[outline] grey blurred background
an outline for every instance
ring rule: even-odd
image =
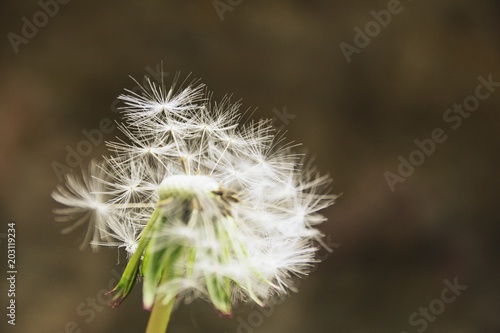
[[[128,75],[138,78],[155,73],[161,61],[169,79],[177,71],[199,78],[213,91],[215,101],[228,93],[243,101],[243,109],[258,107],[253,117],[276,118],[276,125],[286,129],[288,138],[302,143],[314,157],[319,168],[334,178],[334,193],[344,193],[325,214],[330,220],[320,227],[336,248],[333,254],[319,253],[325,259],[286,301],[263,311],[247,306],[236,309],[233,319],[219,318],[210,305],[201,301],[176,309],[168,332],[433,332],[500,332],[499,205],[499,125],[500,87],[454,130],[443,118],[448,109],[475,93],[479,75],[500,82],[500,1],[402,1],[389,24],[377,30],[373,23],[370,44],[347,57],[339,46],[344,42],[354,46],[355,27],[362,29],[375,18],[369,12],[384,10],[396,3],[385,1],[88,1],[73,0],[59,6],[58,12],[44,20],[42,5],[35,1],[4,1],[0,4],[2,41],[0,48],[0,199],[1,237],[5,237],[8,220],[17,222],[17,326],[7,325],[3,309],[0,332],[144,332],[149,313],[141,309],[141,290],[137,288],[118,310],[101,305],[102,294],[114,276],[112,270],[123,271],[124,253],[118,266],[115,250],[78,251],[84,229],[61,236],[63,225],[55,223],[52,210],[56,205],[49,195],[59,182],[51,164],[65,161],[67,146],[75,148],[84,138],[82,131],[97,128],[103,118],[120,120],[112,105],[123,89],[136,86]],[[447,137],[404,182],[398,182],[392,191],[383,174],[388,171],[397,174],[400,154],[406,159],[417,147],[413,141],[428,139],[435,128],[442,128]],[[440,300],[446,281],[456,280],[468,288],[447,305]],[[21,43],[24,16],[32,24],[34,16],[40,27]],[[105,144],[98,144],[83,161],[106,154]],[[6,309],[5,272],[2,268],[1,306]],[[433,306],[427,320],[418,309]],[[6,258],[5,238],[1,238],[2,262]],[[111,141],[119,131],[104,135]]]

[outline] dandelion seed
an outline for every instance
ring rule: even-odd
[[[81,180],[72,175],[66,176],[66,186],[59,186],[53,194],[54,199],[68,207],[55,210],[59,220],[75,222],[67,231],[89,222],[85,242],[95,246],[124,248],[128,255],[128,265],[113,292],[112,304],[117,307],[129,293],[138,275],[143,277],[143,307],[153,310],[147,332],[165,332],[174,303],[202,298],[208,300],[221,314],[230,315],[235,303],[252,301],[262,306],[272,297],[286,294],[288,290],[295,290],[292,277],[306,275],[316,262],[315,253],[323,235],[315,227],[326,219],[318,212],[333,203],[335,196],[328,194],[330,177],[321,175],[293,151],[297,145],[285,142],[284,136],[277,136],[269,119],[242,124],[238,103],[232,104],[227,97],[220,104],[212,103],[203,85],[190,85],[186,88],[168,89],[147,79],[141,94],[130,92],[119,97],[125,104],[122,110],[126,122],[117,128],[128,138],[106,143],[115,156],[105,158],[100,165],[93,161]]]

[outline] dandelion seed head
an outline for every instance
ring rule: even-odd
[[[121,109],[125,122],[117,127],[124,137],[106,144],[114,155],[104,159],[101,163],[93,162],[80,179],[68,174],[65,186],[59,186],[53,194],[54,199],[67,207],[58,209],[59,220],[76,221],[71,230],[89,221],[86,241],[94,246],[111,246],[125,249],[129,256],[139,254],[162,263],[144,268],[144,306],[149,309],[156,298],[161,298],[166,302],[180,298],[188,302],[197,298],[208,299],[222,313],[230,313],[233,303],[251,300],[263,306],[269,298],[294,290],[293,277],[306,275],[316,262],[315,255],[322,236],[316,225],[326,220],[319,212],[332,204],[335,197],[329,194],[330,177],[319,175],[302,156],[294,152],[297,144],[285,142],[284,137],[276,134],[269,119],[244,123],[239,110],[240,105],[225,98],[219,103],[214,103],[203,85],[173,86],[168,89],[147,79],[141,93],[128,91],[118,98],[125,104]],[[158,265],[169,272],[169,279],[150,278],[149,274],[157,274]],[[140,247],[147,241],[147,247]]]

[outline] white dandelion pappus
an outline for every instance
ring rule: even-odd
[[[87,222],[88,224],[85,239],[80,248],[84,249],[91,240],[108,239],[105,231],[106,220],[109,216],[110,212],[110,208],[106,202],[106,196],[103,185],[94,181],[93,176],[100,177],[104,176],[94,159],[90,164],[88,171],[82,170],[82,179],[77,178],[74,174],[65,174],[66,187],[59,185],[52,195],[55,200],[67,206],[67,208],[58,208],[53,211],[60,216],[55,217],[57,222],[66,222],[76,220],[73,225],[63,229],[62,233],[68,233]],[[95,250],[97,247],[94,245],[91,247]]]
[[[231,315],[233,303],[251,301],[263,306],[269,298],[293,290],[293,277],[306,275],[316,261],[317,244],[323,245],[321,232],[314,227],[326,219],[318,212],[333,203],[335,196],[328,193],[331,180],[328,176],[321,176],[300,155],[293,152],[295,144],[285,142],[283,136],[276,135],[269,119],[243,124],[238,103],[232,105],[227,97],[220,103],[213,103],[203,84],[170,90],[149,80],[140,95],[131,91],[119,97],[126,105],[121,108],[126,122],[118,127],[129,141],[107,142],[108,147],[117,155],[105,159],[99,167],[93,162],[81,182],[72,175],[66,177],[66,187],[59,186],[53,195],[54,199],[68,207],[55,211],[65,219],[78,221],[69,229],[74,229],[86,220],[90,221],[86,242],[92,234],[91,245],[124,247],[131,256],[122,278],[114,290],[113,302],[115,307],[126,297],[138,274],[143,276],[143,299],[145,308],[150,309],[158,303],[165,304],[202,298],[209,300],[221,314]]]

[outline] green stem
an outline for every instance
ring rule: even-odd
[[[153,306],[153,309],[147,326],[146,333],[165,333],[169,322],[170,317],[173,307],[175,298],[166,304],[164,304],[162,299],[157,298]]]
[[[166,332],[170,317],[174,304],[176,297],[171,298],[169,302],[165,303],[163,297],[159,297],[155,290],[154,301],[151,313],[146,331],[146,333],[164,333]],[[164,268],[161,273],[162,275],[160,280],[160,284],[168,280],[170,271]],[[161,260],[162,259],[158,259],[154,261]],[[155,274],[152,276],[156,276],[156,272]]]

